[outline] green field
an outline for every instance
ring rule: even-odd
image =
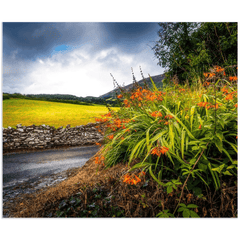
[[[66,127],[69,123],[72,127],[86,124],[90,122],[95,122],[95,117],[99,117],[100,115],[108,112],[107,106],[98,105],[94,106],[80,105],[60,103],[33,100],[19,99],[10,99],[3,101],[3,127],[9,127],[7,126],[16,127],[20,122],[23,126],[36,125],[41,125],[43,124],[53,126],[57,128],[61,126]],[[112,108],[115,110],[119,108]]]

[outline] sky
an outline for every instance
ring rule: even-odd
[[[113,81],[110,72],[120,85],[126,85],[132,83],[132,74],[131,69],[132,67],[137,81],[142,79],[139,69],[140,65],[145,77],[158,75],[163,73],[164,69],[160,67],[152,49],[158,39],[159,26],[157,22],[3,22],[3,50],[2,57],[3,63],[2,88],[2,92],[10,93],[33,94],[70,94],[83,97],[90,96],[99,96],[113,90]]]

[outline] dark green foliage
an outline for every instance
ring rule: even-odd
[[[10,96],[7,94],[3,94],[3,100],[10,99]]]
[[[82,105],[89,105],[98,104],[103,105],[118,106],[117,100],[113,99],[105,99],[100,97],[96,97],[88,96],[84,98],[85,97],[78,97],[73,95],[65,94],[31,94],[23,95],[19,93],[9,94],[4,92],[3,96],[3,100],[11,98],[17,98],[33,100],[38,100],[54,102],[66,103]]]
[[[176,23],[159,23],[160,29],[158,33],[160,38],[159,40],[153,48],[155,54],[159,61],[158,64],[162,67],[168,69],[167,77],[178,76],[180,83],[186,82],[187,78],[190,84],[193,77],[202,76],[202,74],[208,70],[210,66],[218,65],[224,67],[237,64],[237,23],[217,23],[209,22],[197,23],[178,22]]]

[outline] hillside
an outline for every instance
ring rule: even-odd
[[[161,87],[162,87],[162,80],[164,79],[165,75],[166,74],[161,74],[159,75],[158,75],[151,77],[155,84],[158,88]],[[100,98],[115,98],[115,90],[113,90],[100,96]],[[130,84],[121,88],[125,89],[127,91],[131,90],[133,88],[133,84],[134,83]],[[150,78],[145,78],[145,81],[150,88],[152,87],[152,84]],[[144,85],[144,81],[143,79],[139,81],[137,81],[139,85],[143,87]],[[118,89],[116,89],[117,93],[118,93],[121,91]]]

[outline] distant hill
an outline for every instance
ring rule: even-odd
[[[163,78],[164,80],[165,74],[160,74],[162,75],[151,76],[152,79],[155,84],[158,88],[163,86],[162,82]],[[116,97],[115,92],[115,90],[113,90],[100,96],[99,98],[103,98],[105,99],[110,98],[114,98]],[[131,90],[133,87],[133,83],[123,87],[121,87],[127,91]],[[145,78],[145,81],[150,88],[152,87],[152,84],[150,78]],[[138,84],[143,87],[144,85],[144,81],[143,79],[139,81],[137,81]],[[116,88],[117,94],[121,92],[119,91],[121,90],[117,89]]]

